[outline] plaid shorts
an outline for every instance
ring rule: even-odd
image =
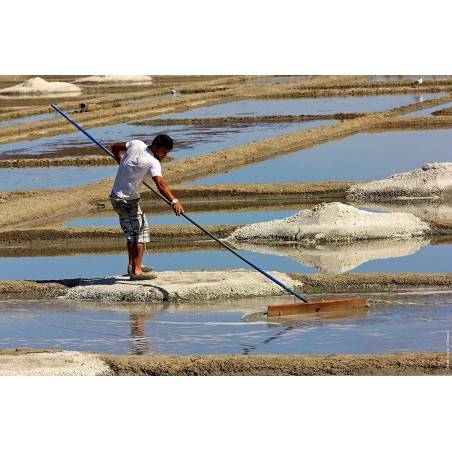
[[[139,199],[130,200],[126,200],[110,197],[111,203],[113,208],[119,216],[120,224],[122,230],[127,241],[134,243],[145,243],[150,241],[149,228],[147,220],[139,205]]]

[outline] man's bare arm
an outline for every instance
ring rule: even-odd
[[[161,176],[155,176],[151,179],[153,179],[160,193],[165,196],[168,200],[172,201],[177,198],[174,196],[169,188],[166,184]],[[176,215],[180,215],[184,210],[182,205],[179,201],[172,206],[173,210],[176,214]]]
[[[125,142],[123,143],[115,143],[111,145],[111,150],[114,156],[115,160],[119,163],[120,163],[122,158],[122,154],[126,151],[126,144]]]

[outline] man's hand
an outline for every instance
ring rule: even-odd
[[[182,204],[178,201],[169,188],[164,182],[162,177],[160,176],[155,176],[151,179],[153,179],[160,193],[168,199],[168,200],[177,201],[177,202],[171,204],[171,208],[172,207],[175,214],[179,216],[180,214],[184,212],[184,210]]]
[[[178,202],[172,206],[173,208],[174,213],[178,216],[180,216],[181,213],[184,213],[184,210],[182,204],[179,202]]]

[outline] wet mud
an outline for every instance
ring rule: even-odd
[[[370,375],[449,375],[450,371],[446,367],[446,353],[408,353],[392,355],[332,355],[328,356],[298,355],[277,356],[273,355],[244,356],[234,355],[187,356],[183,357],[173,356],[121,356],[103,355],[102,358],[112,370],[115,375],[163,375],[167,376],[224,375],[261,375],[276,376],[282,375],[291,376]]]

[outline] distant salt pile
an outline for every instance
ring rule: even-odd
[[[277,241],[285,241],[312,244],[327,242],[351,242],[357,240],[392,238],[405,238],[424,235],[431,232],[429,225],[411,214],[407,213],[377,213],[364,211],[341,203],[323,203],[308,210],[303,210],[292,216],[282,219],[248,225],[238,229],[228,238],[233,241],[245,241],[257,243],[269,243]]]
[[[125,83],[123,84],[132,83],[152,83],[152,77],[145,75],[140,75],[136,76],[130,75],[94,75],[75,80],[76,83],[85,84],[110,83]]]
[[[24,82],[14,86],[0,90],[0,94],[25,95],[56,93],[81,93],[81,88],[71,83],[63,82],[49,82],[39,77],[34,77]]]
[[[443,197],[452,195],[452,163],[447,162],[441,163],[431,163],[426,165],[419,169],[404,173],[396,174],[386,179],[378,180],[354,185],[348,190],[347,198],[352,200],[365,199],[409,198],[420,197]]]

